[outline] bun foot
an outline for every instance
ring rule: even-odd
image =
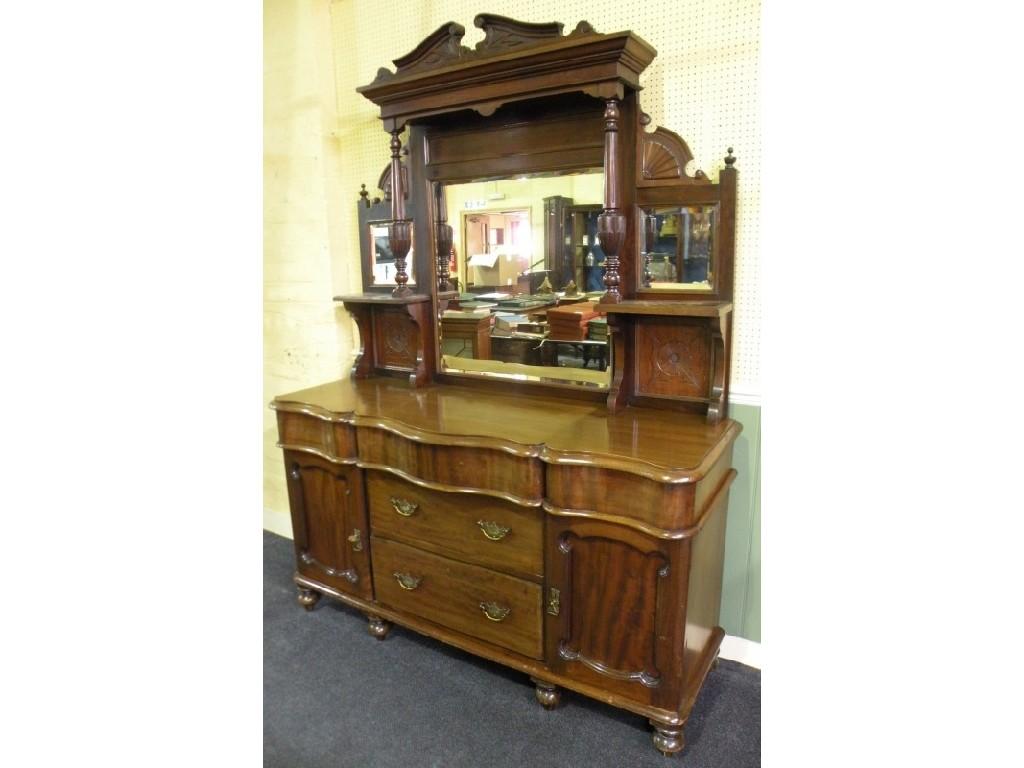
[[[368,615],[369,624],[368,625],[368,633],[379,640],[384,640],[388,634],[391,628],[391,623],[384,620],[377,616],[372,615]]]
[[[321,597],[319,593],[309,589],[300,587],[298,590],[297,599],[300,605],[304,607],[306,611],[312,611]]]
[[[665,756],[671,756],[681,751],[685,745],[682,726],[670,726],[660,723],[654,721],[650,721],[654,729],[652,737],[655,748]]]
[[[560,701],[561,692],[559,688],[555,685],[531,678],[535,685],[535,694],[538,701],[545,709],[551,710],[557,707]]]

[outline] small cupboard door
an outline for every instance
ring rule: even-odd
[[[298,451],[285,451],[285,462],[298,570],[305,576],[344,592],[372,600],[372,588],[369,555],[369,532],[367,526],[361,470],[353,466],[341,465]]]
[[[680,543],[651,537],[630,528],[601,521],[549,516],[546,548],[547,580],[545,598],[546,661],[552,668],[569,677],[607,689],[641,703],[670,708],[677,706],[682,690],[683,616],[686,590]]]

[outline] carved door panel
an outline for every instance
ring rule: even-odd
[[[369,531],[367,526],[361,470],[353,466],[339,465],[299,451],[285,451],[285,461],[298,571],[305,576],[344,592],[372,600],[372,587],[369,554]]]
[[[605,522],[549,517],[546,550],[548,580],[545,605],[547,663],[555,670],[580,681],[600,686],[642,703],[670,708],[678,704],[682,689],[683,616],[685,589],[680,543],[650,537],[629,528]]]

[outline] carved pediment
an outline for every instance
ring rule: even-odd
[[[484,31],[486,37],[472,49],[461,44],[466,29],[456,22],[447,22],[417,45],[415,49],[404,56],[393,60],[396,69],[394,73],[383,67],[379,69],[373,84],[383,83],[398,77],[434,69],[458,62],[479,59],[525,48],[562,37],[563,24],[559,22],[541,23],[529,23],[494,14],[478,14],[474,20],[474,25]],[[568,37],[597,33],[588,22],[582,20]]]
[[[548,39],[561,37],[564,24],[559,22],[541,23],[528,23],[493,14],[478,14],[474,20],[474,25],[485,31],[485,39],[476,45],[475,49],[478,54],[496,54],[533,45]]]
[[[698,169],[693,176],[686,175],[686,166],[695,158],[685,141],[677,134],[670,130],[659,126],[656,130],[650,133],[645,132],[641,133],[641,153],[638,184],[643,186],[645,182],[655,182],[672,181],[677,183],[698,182],[704,183],[709,181],[703,171]]]
[[[395,76],[400,76],[420,71],[436,68],[459,60],[470,50],[460,43],[465,34],[465,27],[454,22],[447,22],[426,38],[411,52],[399,58],[393,60],[396,70]],[[381,72],[389,72],[383,68],[378,74],[379,80]]]

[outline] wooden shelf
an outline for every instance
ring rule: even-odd
[[[732,311],[733,306],[731,302],[713,301],[701,301],[683,300],[679,301],[661,300],[627,300],[614,304],[599,304],[601,310],[610,314],[627,314],[684,317],[720,317]]]

